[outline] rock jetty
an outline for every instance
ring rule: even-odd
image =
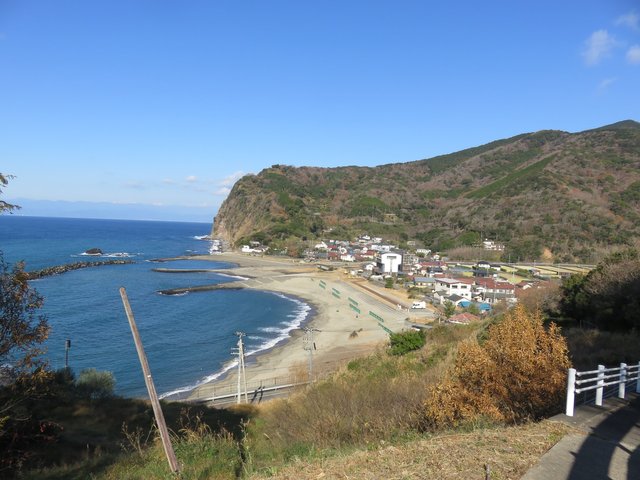
[[[129,260],[115,259],[117,260],[112,260],[92,262],[89,261],[85,262],[78,262],[50,267],[44,269],[28,272],[27,273],[29,281],[49,276],[62,274],[74,270],[91,267],[109,265],[114,265],[131,264],[135,261]]]

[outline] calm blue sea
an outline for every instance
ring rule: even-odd
[[[228,276],[211,273],[161,273],[152,271],[154,267],[223,269],[233,266],[219,262],[180,260],[159,264],[151,261],[155,259],[208,252],[211,243],[201,238],[210,232],[210,224],[193,223],[26,217],[0,215],[0,248],[7,262],[25,261],[27,271],[79,261],[103,260],[126,254],[135,264],[92,267],[34,281],[30,284],[45,298],[43,313],[47,316],[51,327],[46,356],[53,368],[63,368],[65,361],[65,340],[70,338],[69,366],[77,373],[86,368],[112,371],[115,376],[117,393],[127,396],[145,396],[146,390],[132,337],[119,293],[120,286],[126,288],[158,392],[164,394],[184,390],[219,375],[229,368],[237,338],[233,332],[246,331],[246,350],[251,353],[262,351],[287,338],[289,331],[301,324],[310,313],[311,307],[297,299],[266,292],[242,290],[224,290],[169,296],[157,294],[162,289],[219,283],[234,280]],[[101,248],[104,256],[96,257],[81,255],[90,248]]]

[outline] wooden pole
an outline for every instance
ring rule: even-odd
[[[173,473],[179,472],[179,467],[170,439],[167,427],[153,381],[150,370],[141,340],[128,299],[125,288],[121,287],[119,290],[132,333],[144,376],[145,381],[160,434],[161,439],[170,468]]]

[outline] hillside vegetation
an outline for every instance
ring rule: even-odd
[[[228,412],[174,403],[165,404],[177,458],[182,466],[181,478],[247,478],[276,475],[282,478],[318,478],[322,470],[364,472],[379,465],[376,459],[386,457],[384,463],[389,478],[405,478],[412,471],[420,478],[454,478],[465,472],[481,473],[487,461],[502,478],[517,478],[567,430],[551,424],[525,425],[529,421],[559,410],[561,385],[555,382],[539,386],[539,377],[531,374],[536,368],[554,377],[564,372],[567,362],[566,346],[554,328],[544,329],[541,317],[518,307],[501,318],[466,326],[437,326],[426,333],[424,347],[414,346],[400,354],[384,347],[369,357],[351,361],[335,374],[284,399],[271,401],[261,406],[239,406]],[[142,479],[171,478],[154,428],[150,430],[151,414],[143,402],[89,394],[95,390],[77,390],[66,376],[55,381],[59,408],[43,405],[50,413],[46,420],[52,425],[48,438],[22,458],[29,458],[29,466],[42,465],[43,469],[29,470],[16,465],[22,478],[55,479],[63,478]],[[461,366],[472,354],[480,359],[472,370],[461,376]],[[458,462],[441,461],[444,446],[466,460]],[[450,387],[457,381],[465,383],[464,395],[451,395]],[[505,377],[516,377],[519,388],[505,390]],[[118,433],[126,453],[117,455]],[[305,476],[300,469],[308,464],[313,477]],[[532,391],[531,402],[523,402],[524,391]],[[419,462],[406,463],[413,453],[419,454]],[[516,443],[519,450],[528,450],[527,455],[513,454]],[[495,349],[497,343],[509,346],[504,350]],[[434,416],[434,403],[442,405]],[[514,424],[524,424],[516,428],[505,428]],[[369,459],[364,452],[373,451]]]
[[[297,241],[321,238],[346,238],[363,232],[401,241],[417,239],[429,247],[440,251],[476,243],[484,236],[507,244],[504,255],[512,259],[596,262],[616,247],[631,244],[640,232],[640,123],[626,121],[596,129],[577,133],[543,131],[521,135],[430,159],[371,167],[315,168],[274,165],[255,175],[245,176],[237,182],[215,218],[213,234],[235,245],[255,239],[277,247],[293,246]]]

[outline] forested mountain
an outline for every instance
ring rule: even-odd
[[[640,231],[640,123],[629,120],[578,133],[548,130],[524,134],[454,153],[423,160],[372,167],[315,168],[274,165],[255,175],[247,175],[237,182],[215,218],[213,234],[235,244],[253,239],[274,245],[318,238],[345,238],[355,234],[368,233],[402,241],[415,238],[431,249],[443,251],[454,247],[474,244],[486,237],[506,244],[505,256],[515,259],[594,262],[613,247],[632,243]]]

